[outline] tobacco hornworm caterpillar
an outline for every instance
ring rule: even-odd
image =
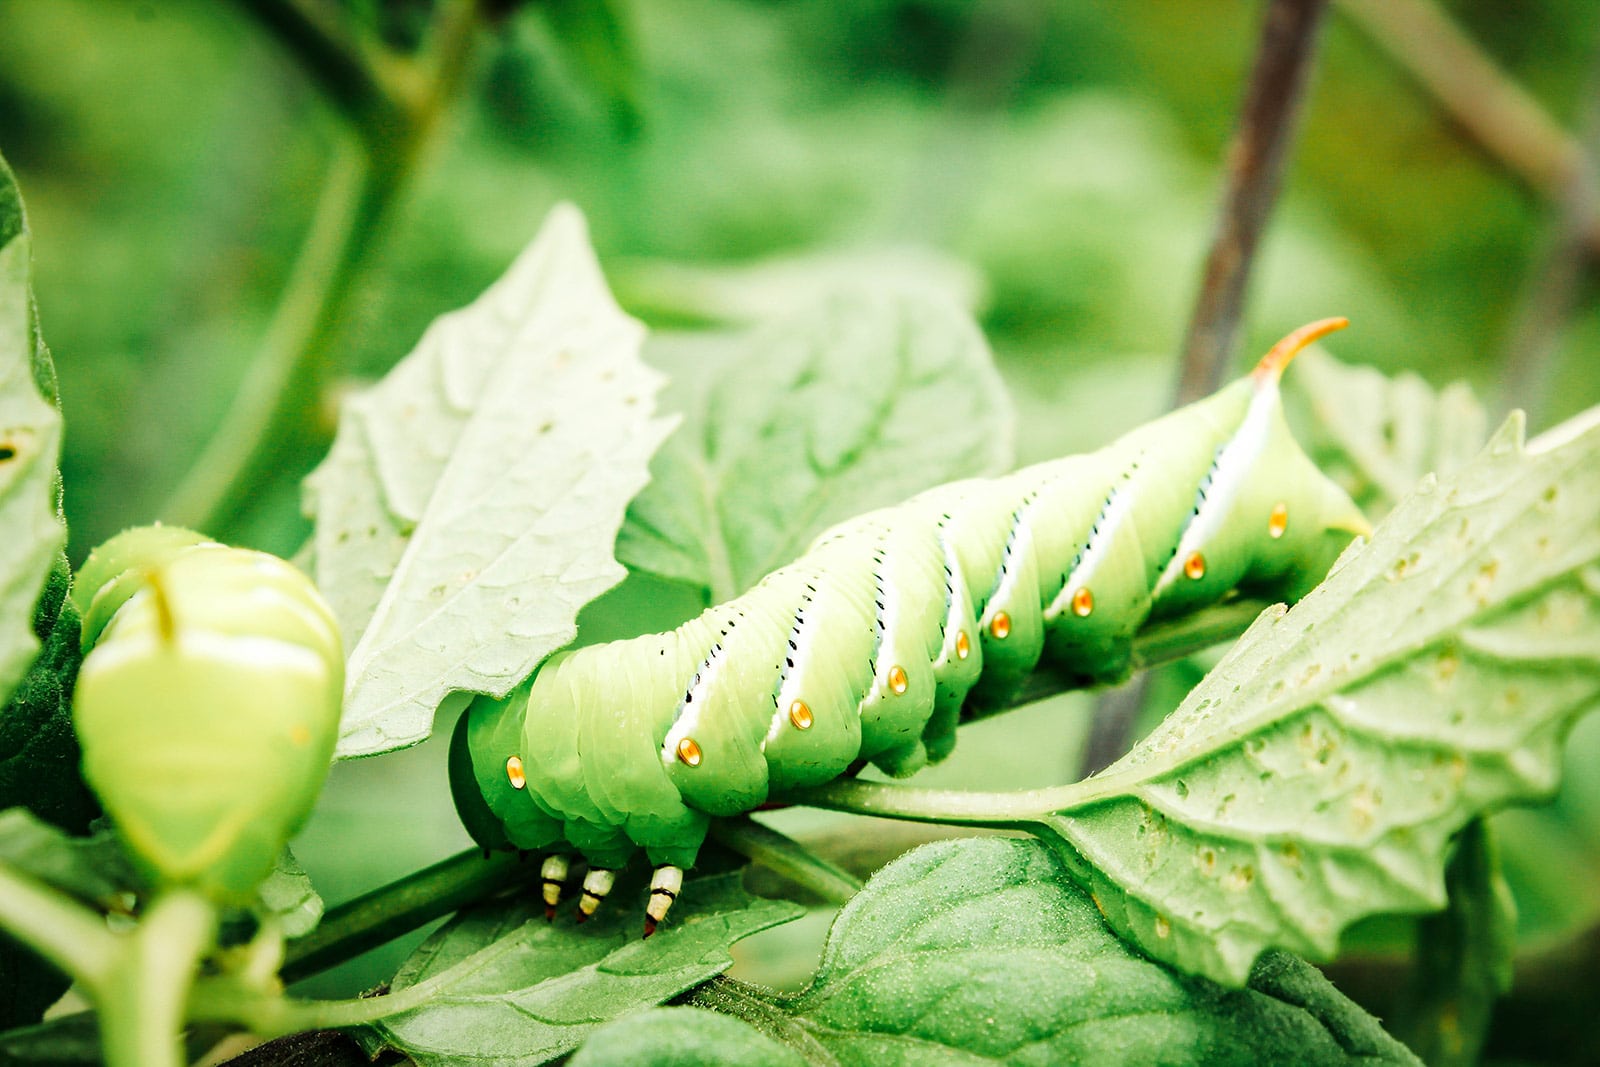
[[[829,781],[864,761],[898,777],[949,754],[962,709],[1003,704],[1043,659],[1092,683],[1125,674],[1134,635],[1148,620],[1185,614],[1239,592],[1295,600],[1316,585],[1350,538],[1370,528],[1348,496],[1316,468],[1293,439],[1282,414],[1278,378],[1297,350],[1347,323],[1333,318],[1308,325],[1278,343],[1247,379],[1132,432],[1097,452],[1042,463],[1000,478],[959,481],[839,524],[749,592],[666,632],[559,653],[503,700],[479,696],[456,726],[451,755],[451,783],[463,821],[481,846],[539,850],[568,846],[588,859],[579,919],[593,912],[618,867],[641,848],[656,867],[645,935],[664,917],[715,816],[746,813],[774,797]],[[568,868],[564,855],[545,861],[545,901],[553,910]]]
[[[83,644],[89,649],[76,682],[72,714],[82,750],[84,774],[140,864],[161,883],[190,885],[218,900],[245,900],[271,869],[288,837],[304,822],[330,765],[342,700],[344,654],[333,614],[307,578],[289,564],[268,554],[220,545],[181,528],[154,526],[125,531],[90,553],[72,594],[84,618]]]

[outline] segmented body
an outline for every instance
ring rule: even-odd
[[[768,575],[756,588],[669,631],[558,654],[505,700],[478,699],[459,727],[453,770],[462,816],[481,844],[536,850],[571,847],[600,869],[617,867],[639,848],[663,868],[692,865],[712,817],[745,812],[794,790],[830,781],[863,759],[901,776],[949,753],[963,708],[1003,705],[1042,660],[1090,682],[1124,674],[1135,633],[1152,618],[1182,615],[1242,591],[1291,600],[1313,587],[1365,521],[1346,494],[1320,473],[1295,443],[1283,418],[1277,380],[1284,364],[1307,341],[1344,323],[1328,319],[1287,338],[1253,374],[1207,399],[1137,429],[1097,452],[1039,464],[1000,478],[956,482],[840,524],[822,535],[797,561]]]

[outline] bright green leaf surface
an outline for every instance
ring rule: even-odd
[[[338,754],[367,755],[419,742],[427,736],[436,707],[453,690],[504,694],[574,635],[577,610],[624,576],[611,551],[627,502],[645,481],[647,462],[671,424],[651,416],[660,377],[637,360],[643,329],[617,308],[604,283],[577,210],[561,206],[510,270],[471,306],[438,319],[419,344],[376,388],[346,403],[332,453],[307,480],[306,508],[316,521],[312,562],[317,583],[333,604],[347,641],[347,696]]]
[[[1302,354],[1285,380],[1285,399],[1292,413],[1304,413],[1296,422],[1308,451],[1322,468],[1341,479],[1363,509],[1373,516],[1384,514],[1428,473],[1447,474],[1468,462],[1481,448],[1488,434],[1487,413],[1464,382],[1454,382],[1437,390],[1414,374],[1387,375],[1371,367],[1345,364],[1320,347]]]
[[[745,1023],[723,1014],[696,1008],[656,1008],[625,1017],[600,1028],[569,1061],[569,1067],[769,1067],[804,1067],[809,1062],[804,1056]]]
[[[843,909],[832,930],[813,986],[798,998],[765,1001],[750,988],[738,1012],[796,1049],[818,1044],[842,1064],[1076,1063],[1169,1065],[1415,1063],[1411,1055],[1308,965],[1281,952],[1263,959],[1248,990],[1227,990],[1202,979],[1183,976],[1138,955],[1109,929],[1087,894],[1073,884],[1053,850],[1037,841],[977,837],[921,846],[884,869]]]
[[[42,587],[66,535],[57,510],[57,462],[60,440],[60,417],[53,403],[53,375],[38,329],[30,281],[32,268],[30,237],[19,193],[9,167],[0,158],[0,542],[5,546],[0,555],[0,698],[8,696],[40,648],[31,623]]]
[[[825,526],[872,508],[894,503],[936,483],[1008,469],[1011,458],[1011,409],[983,338],[967,314],[950,300],[931,294],[869,293],[835,297],[801,314],[740,335],[691,335],[654,342],[650,353],[675,381],[665,401],[685,413],[685,423],[663,448],[652,468],[653,481],[633,504],[618,542],[618,555],[630,566],[702,585],[716,601],[739,594],[771,570],[794,559]]]
[[[1600,425],[1595,418],[1523,447],[1520,418],[1513,417],[1476,459],[1446,479],[1428,479],[1381,523],[1371,544],[1348,553],[1325,583],[1290,612],[1267,612],[1167,721],[1103,774],[1075,788],[1076,798],[1046,823],[1088,861],[1081,870],[1116,927],[1154,957],[1231,984],[1243,983],[1257,954],[1271,945],[1322,958],[1334,955],[1343,929],[1365,914],[1436,909],[1445,903],[1442,874],[1448,838],[1475,815],[1555,788],[1562,739],[1575,717],[1600,700]]]
[[[543,1063],[572,1049],[600,1025],[631,1011],[658,1004],[724,971],[732,963],[727,946],[744,937],[798,916],[799,906],[753,898],[741,888],[739,874],[690,879],[668,922],[646,941],[639,937],[644,895],[638,883],[620,885],[593,920],[578,927],[566,913],[550,925],[530,890],[522,903],[489,905],[463,913],[428,940],[398,973],[392,986],[397,990],[448,972],[451,977],[426,1008],[393,1017],[357,1034],[369,1048],[396,1047],[424,1067],[469,1062],[484,1065],[527,1065]]]

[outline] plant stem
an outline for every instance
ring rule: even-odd
[[[862,887],[859,880],[813,853],[795,840],[746,816],[712,820],[710,835],[713,839],[808,890],[830,903],[844,904]]]
[[[197,1021],[239,1023],[258,1035],[270,1037],[302,1031],[350,1027],[365,1024],[423,1007],[437,994],[517,947],[513,938],[488,945],[429,978],[398,991],[370,997],[336,1000],[297,1000],[273,991],[244,986],[231,975],[197,982],[189,1001],[189,1019]]]
[[[1177,404],[1190,403],[1218,389],[1232,353],[1257,243],[1277,198],[1281,178],[1292,142],[1327,0],[1270,0],[1237,132],[1227,156],[1227,184],[1223,207],[1205,266],[1201,288],[1188,329],[1176,393]]]
[[[374,168],[359,149],[348,141],[342,144],[328,173],[322,197],[295,266],[262,345],[221,424],[163,511],[167,520],[221,537],[245,508],[262,479],[283,462],[286,447],[312,433],[329,371],[325,357],[351,290],[359,263],[398,185],[398,173]]]
[[[1558,204],[1569,198],[1574,181],[1592,180],[1581,145],[1561,128],[1529,93],[1507,74],[1431,0],[1340,0],[1341,10],[1442,108],[1453,121],[1502,165],[1538,193]],[[1600,209],[1592,203],[1578,226],[1591,247],[1600,251]]]
[[[42,884],[4,864],[0,864],[0,927],[79,982],[94,996],[105,987],[112,963],[120,950],[119,939],[109,931],[100,915],[63,894]]]
[[[484,897],[516,881],[522,866],[516,853],[498,852],[485,859],[477,849],[468,850],[330,910],[312,933],[291,943],[281,972],[284,982],[294,982],[330,967]]]
[[[157,898],[115,956],[110,975],[96,1001],[100,1021],[103,1056],[108,1067],[177,1067],[185,1061],[180,1039],[188,995],[198,961],[213,944],[217,914],[209,900],[190,890],[171,890]]]
[[[916,788],[844,778],[788,797],[792,802],[861,814],[923,822],[1020,829],[1053,813],[1090,804],[1114,792],[1093,778],[1066,785],[1027,791],[991,793]],[[1262,601],[1246,599],[1207,609],[1192,616],[1148,628],[1134,638],[1133,663],[1140,668],[1186,656],[1242,634],[1267,605]],[[1026,689],[1018,704],[1040,699],[1069,687],[1046,673],[1041,680],[1054,684],[1053,692],[1038,684]]]
[[[224,537],[254,502],[262,483],[284,471],[301,471],[329,436],[321,412],[333,368],[330,356],[358,276],[391,209],[466,70],[477,23],[478,5],[472,0],[448,0],[439,7],[425,62],[403,59],[365,41],[326,12],[301,0],[239,0],[291,53],[337,111],[346,118],[355,138],[340,144],[320,202],[259,353],[213,437],[161,512],[168,520]]]
[[[236,0],[243,8],[296,59],[324,97],[345,115],[354,129],[393,133],[410,124],[415,86],[405,80],[404,67],[350,24],[336,6],[297,0]]]

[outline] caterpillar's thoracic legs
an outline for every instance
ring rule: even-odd
[[[602,900],[612,889],[615,879],[615,871],[610,869],[591,867],[584,880],[577,913],[577,921],[581,923],[593,915]]]
[[[655,869],[652,881],[644,928],[644,937],[651,936],[659,923],[663,921],[681,889],[683,877],[683,869],[675,866],[665,865]]]
[[[559,854],[554,854],[547,857],[543,862],[541,873],[543,899],[546,907],[546,920],[553,920],[556,908],[569,872],[569,862],[567,857]]]

